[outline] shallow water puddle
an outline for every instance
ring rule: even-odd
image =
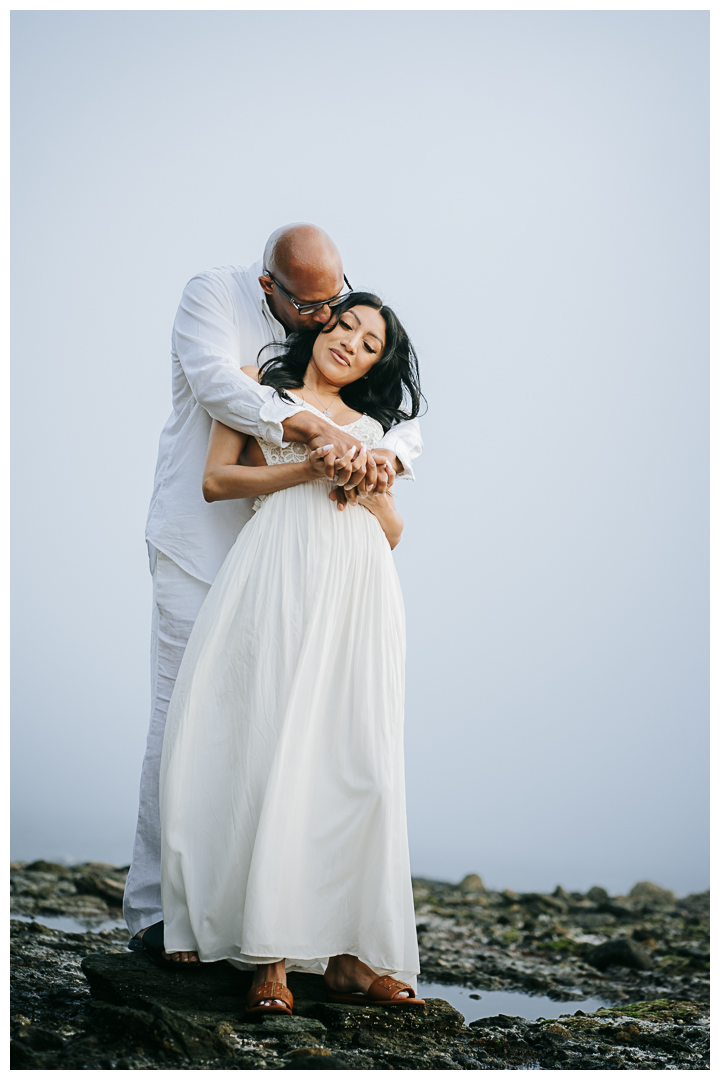
[[[28,922],[36,922],[48,928],[68,933],[98,933],[104,930],[109,930],[121,928],[125,929],[127,924],[123,921],[109,919],[99,922],[89,922],[66,916],[55,916],[43,915],[31,916],[16,914],[11,914],[10,919]]]
[[[476,990],[462,986],[437,983],[428,983],[418,980],[418,996],[443,998],[464,1015],[466,1023],[482,1018],[500,1015],[519,1016],[531,1022],[540,1018],[552,1019],[564,1014],[571,1014],[578,1010],[589,1013],[611,1004],[596,998],[576,999],[569,1001],[555,1001],[546,996],[532,996],[521,992],[494,990],[488,991]]]

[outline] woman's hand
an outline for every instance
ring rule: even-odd
[[[308,468],[311,474],[311,479],[326,476],[326,458],[334,448],[334,444],[331,443],[311,451],[308,457],[307,462]]]

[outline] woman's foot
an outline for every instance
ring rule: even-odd
[[[199,963],[199,957],[197,951],[184,952],[186,951],[167,953],[164,949],[161,954],[163,959],[179,963]],[[134,937],[141,940],[148,927],[141,929]]]
[[[356,957],[346,954],[330,958],[324,977],[325,983],[332,992],[345,994],[360,993],[365,994],[371,985],[378,979],[378,975]],[[407,991],[402,991],[396,997],[406,999],[409,995]]]
[[[256,969],[253,977],[252,986],[257,986],[266,983],[278,982],[287,987],[287,979],[285,967],[285,961],[284,959],[276,963],[265,965],[259,965]],[[265,1007],[271,1005],[285,1006],[286,1003],[279,999],[260,999],[259,1005]]]

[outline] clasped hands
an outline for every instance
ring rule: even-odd
[[[311,451],[309,459],[316,473],[336,481],[336,485],[330,492],[329,498],[336,503],[340,511],[349,503],[353,505],[383,496],[387,493],[394,483],[396,472],[392,462],[395,456],[392,452],[381,449],[368,450],[362,446],[352,445],[343,456],[337,456],[335,444],[327,444]]]

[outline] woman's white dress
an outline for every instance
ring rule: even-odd
[[[322,972],[330,956],[345,953],[357,956],[380,974],[395,972],[414,985],[419,968],[406,827],[403,746],[405,630],[401,591],[389,544],[376,517],[359,504],[340,512],[328,496],[331,482],[322,478],[257,499],[255,516],[240,533],[204,603],[190,637],[169,708],[161,768],[162,896],[167,950],[197,950],[202,961],[231,960],[239,967],[286,958],[288,968]],[[365,415],[344,428],[369,448],[381,441],[382,427]],[[284,450],[259,441],[268,464],[305,459],[307,447],[290,443]]]

